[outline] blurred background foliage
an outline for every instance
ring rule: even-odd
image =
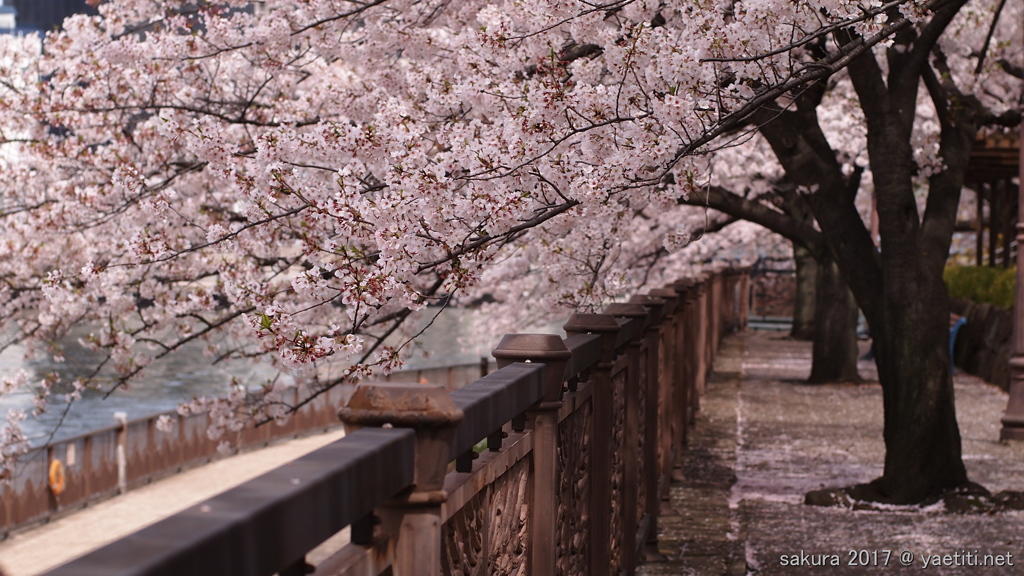
[[[963,298],[972,300],[979,303],[987,303],[1004,308],[1009,309],[1013,307],[1016,273],[1016,267],[956,266],[946,266],[943,276],[950,298]]]

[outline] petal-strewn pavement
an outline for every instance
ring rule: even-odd
[[[876,511],[816,507],[802,504],[806,491],[866,482],[882,474],[883,460],[881,391],[872,362],[861,361],[861,374],[870,384],[805,385],[801,381],[810,371],[810,343],[788,340],[782,332],[747,332],[728,337],[723,345],[677,475],[660,526],[660,549],[669,561],[643,565],[641,575],[916,574],[1024,574],[1024,512],[1008,511],[986,514],[959,514],[947,511],[942,503],[927,508],[897,507]],[[963,454],[970,478],[994,492],[1024,489],[1024,443],[1000,444],[997,439],[1007,394],[971,375],[955,375],[957,410],[963,443]]]

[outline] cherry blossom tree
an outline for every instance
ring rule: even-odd
[[[11,329],[8,338],[60,358],[59,340],[77,326],[90,327],[85,343],[104,354],[93,375],[62,383],[58,373],[37,384],[10,378],[0,392],[34,385],[43,409],[48,390],[122,387],[153,361],[201,341],[213,358],[265,358],[300,376],[304,399],[377,370],[389,371],[401,363],[400,351],[389,343],[411,313],[435,302],[479,295],[482,287],[545,310],[587,309],[693,264],[693,240],[726,224],[740,240],[754,238],[751,229],[678,202],[707,192],[714,166],[710,153],[749,128],[766,104],[787,111],[801,90],[856,62],[878,62],[873,49],[895,54],[905,45],[923,62],[965,0],[784,3],[663,3],[635,0],[598,4],[537,0],[496,4],[436,0],[311,0],[249,1],[114,0],[98,3],[99,17],[75,16],[46,38],[39,57],[16,38],[4,38],[2,209],[5,242],[0,253],[0,315]],[[851,286],[880,337],[889,441],[907,413],[898,390],[922,391],[950,378],[937,372],[899,384],[910,369],[899,359],[901,315],[885,311],[900,304],[869,275]],[[193,405],[216,413],[218,430],[239,426],[239,418],[278,419],[298,406],[284,403],[283,380]],[[850,242],[817,194],[805,195],[840,270],[856,259],[880,260],[874,247]],[[918,472],[942,476],[925,491],[951,484],[943,469],[886,469],[887,479]],[[932,414],[947,423],[951,398]],[[16,445],[18,414],[12,414],[7,430]],[[944,449],[944,461],[959,461],[959,452]],[[1014,55],[997,42],[992,48],[1012,61]],[[914,319],[938,324],[938,311]],[[341,367],[324,378],[323,364]],[[899,499],[919,497],[917,487]]]
[[[716,154],[716,170],[704,194],[681,198],[682,203],[692,205],[706,204],[731,215],[757,222],[789,239],[793,244],[793,254],[797,269],[797,298],[792,337],[812,339],[812,365],[808,383],[859,382],[857,336],[858,308],[836,264],[823,235],[816,230],[813,216],[796,183],[803,180],[799,174],[789,175],[776,158],[766,139],[758,135],[745,145],[726,149]],[[856,192],[862,175],[861,167],[851,166],[849,177],[842,174],[838,180],[846,185],[836,193]],[[797,101],[804,101],[809,94],[823,94],[823,84],[818,84],[804,91]],[[761,131],[767,133],[780,124],[771,124],[777,111],[768,113]],[[857,134],[848,117],[843,116],[845,133],[849,142],[855,143],[857,138],[849,138],[850,133]],[[803,306],[812,310],[806,328],[798,325]],[[807,276],[812,284],[807,290]],[[801,296],[810,301],[801,303]]]
[[[956,424],[948,356],[948,298],[940,277],[949,251],[959,198],[972,145],[980,129],[1019,124],[1020,78],[1019,55],[1008,51],[1021,36],[1019,7],[981,3],[940,9],[922,26],[896,34],[889,46],[856,60],[829,85],[818,84],[794,97],[791,103],[766,105],[752,119],[819,224],[818,230],[751,197],[720,190],[711,203],[732,214],[759,221],[811,246],[815,236],[827,245],[827,255],[837,263],[865,313],[875,339],[879,376],[884,390],[886,457],[884,475],[874,482],[845,491],[854,497],[898,503],[917,502],[969,484],[960,454],[960,439]],[[880,246],[874,246],[862,208],[858,211],[856,182],[867,184],[877,200]],[[864,128],[851,130],[850,121],[830,125],[845,106]],[[860,168],[870,168],[862,180],[856,177]],[[857,159],[865,149],[867,163]],[[843,103],[856,102],[856,111]],[[831,92],[832,104],[823,100]]]

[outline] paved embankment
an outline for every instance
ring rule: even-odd
[[[332,431],[274,444],[263,449],[234,456],[160,480],[50,522],[14,535],[0,543],[0,567],[7,576],[27,576],[34,575],[75,558],[277,467],[342,437],[343,431],[338,427]]]
[[[881,474],[883,461],[881,390],[877,383],[810,386],[800,383],[810,369],[810,345],[785,339],[781,333],[749,332],[730,337],[723,346],[680,467],[680,480],[674,482],[661,526],[661,550],[670,560],[644,566],[641,575],[914,574],[1024,574],[1024,512],[1012,511],[970,515],[947,512],[941,503],[927,508],[897,507],[876,511],[813,507],[802,504],[805,492],[823,487],[836,487],[866,482]],[[958,374],[955,379],[958,417],[963,441],[963,455],[970,477],[992,491],[1024,490],[1024,444],[999,444],[999,420],[1006,406],[1006,393],[974,377]],[[982,567],[970,564],[984,561],[987,554],[991,561],[1012,562],[1013,566]],[[861,377],[874,380],[873,363],[861,362]],[[924,567],[926,559],[963,565]],[[825,567],[806,566],[824,560]]]

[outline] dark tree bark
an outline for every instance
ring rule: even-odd
[[[814,195],[827,196],[848,204],[860,223],[860,219],[853,205],[860,182],[860,170],[848,177],[844,175],[834,152],[817,123],[816,108],[824,96],[824,83],[809,88],[798,97],[795,110],[766,109],[754,117],[762,123],[760,130],[773,149],[793,187],[779,187],[783,209],[800,220],[808,214],[813,221],[814,207],[799,190],[818,190]],[[844,382],[859,382],[856,331],[858,307],[837,264],[833,244],[828,240],[830,231],[823,227],[825,242],[816,252],[817,269],[812,368],[808,383]]]
[[[796,290],[793,323],[789,337],[799,340],[813,340],[815,333],[815,303],[816,295],[815,290],[818,265],[811,252],[797,243],[793,243],[793,250],[795,266]]]
[[[919,502],[969,483],[961,454],[961,441],[956,419],[948,352],[948,324],[949,304],[942,273],[949,250],[964,175],[977,128],[978,106],[941,81],[928,62],[936,41],[963,2],[953,2],[938,9],[930,21],[917,32],[911,29],[900,34],[888,52],[888,77],[884,79],[880,65],[869,53],[851,63],[850,73],[868,124],[868,149],[878,203],[881,254],[874,264],[847,257],[836,260],[849,278],[874,278],[876,282],[852,281],[851,286],[864,309],[876,341],[876,361],[883,390],[886,455],[883,476],[860,490],[859,495],[882,501],[902,503]],[[930,178],[928,197],[923,215],[918,214],[912,177],[915,169],[910,140],[919,85],[923,77],[941,122],[940,151],[946,169]]]
[[[802,243],[817,254],[829,254],[852,291],[871,328],[884,403],[884,437],[886,453],[883,475],[870,483],[848,489],[856,497],[891,503],[919,503],[970,484],[961,457],[961,441],[956,421],[948,352],[948,299],[942,277],[954,229],[957,204],[974,138],[980,125],[1020,122],[1019,112],[1012,118],[990,114],[975,98],[960,92],[954,84],[936,42],[966,0],[951,0],[938,6],[928,19],[902,29],[884,55],[885,67],[868,51],[849,62],[849,73],[866,120],[869,159],[877,203],[880,246],[875,245],[853,202],[860,178],[844,178],[834,153],[817,122],[816,108],[825,89],[823,84],[809,87],[786,108],[763,109],[751,118],[769,142],[799,195],[810,207],[821,232],[772,207],[721,190],[712,195],[711,207],[761,224]],[[945,168],[930,177],[924,211],[919,213],[913,179],[916,169],[911,142],[919,87],[923,83],[935,107],[941,129],[939,153]],[[850,31],[837,33],[840,46],[853,39]]]
[[[871,53],[853,60],[848,69],[867,122],[869,155],[878,208],[881,249],[877,252],[850,198],[836,194],[810,193],[806,196],[830,248],[872,327],[884,404],[885,467],[882,477],[853,491],[856,496],[892,503],[916,503],[969,483],[961,455],[961,441],[956,421],[948,352],[948,300],[941,273],[948,254],[964,173],[977,127],[977,111],[961,94],[954,95],[930,66],[929,57],[936,40],[963,2],[951,2],[938,9],[926,25],[901,32],[887,53],[888,77]],[[947,168],[931,177],[925,211],[919,215],[913,187],[914,165],[911,142],[918,88],[923,77],[938,111],[941,124],[940,153]],[[822,166],[835,162],[811,109],[798,110],[787,115],[788,130],[797,135],[794,141],[768,137],[777,151],[787,144],[797,152],[779,155],[789,173],[799,173],[799,164]],[[800,162],[817,156],[818,162]],[[819,177],[829,178],[830,169]]]
[[[857,305],[839,272],[835,270],[835,264],[825,239],[813,226],[814,219],[804,199],[795,193],[796,187],[792,182],[784,182],[775,188],[775,193],[768,204],[715,187],[711,188],[705,198],[681,198],[679,202],[707,206],[733,216],[757,223],[792,241],[795,247],[808,254],[811,264],[816,271],[813,275],[813,314],[810,324],[812,347],[812,369],[807,383],[845,382],[858,382],[856,335]],[[851,185],[841,174],[837,163],[836,167],[844,192]],[[829,274],[821,274],[822,267],[829,267]],[[852,180],[859,181],[859,172]]]
[[[884,401],[886,457],[883,477],[855,491],[858,497],[897,503],[919,502],[967,483],[956,422],[948,360],[948,303],[941,274],[951,236],[957,198],[940,198],[951,193],[950,179],[957,163],[933,179],[929,202],[933,209],[919,221],[912,185],[913,167],[909,125],[886,110],[887,122],[869,122],[869,151],[879,210],[879,227],[882,240],[881,253],[877,252],[850,198],[824,191],[838,188],[821,186],[841,172],[828,166],[836,160],[822,134],[813,111],[784,112],[777,121],[762,129],[787,171],[819,184],[817,192],[806,195],[839,268],[845,275],[872,328]],[[947,220],[944,246],[941,238],[943,225],[935,220],[951,207],[954,212]],[[949,150],[951,156],[962,156],[959,151]],[[969,155],[970,142],[964,144]]]
[[[858,355],[856,331],[857,327],[858,308],[854,298],[828,249],[824,246],[813,252],[799,243],[794,243],[794,258],[796,265],[796,300],[790,337],[812,341],[812,365],[808,383],[815,384],[834,382],[861,382],[857,367]],[[808,225],[813,224],[813,218],[800,197],[789,197],[782,200],[783,210]]]
[[[775,190],[782,198],[773,198],[772,206],[781,206],[782,212],[750,198],[741,197],[719,188],[712,188],[705,199],[680,199],[680,202],[708,206],[725,213],[757,223],[792,241],[795,247],[809,255],[809,266],[817,270],[813,275],[805,274],[803,278],[811,277],[812,288],[806,291],[813,292],[813,315],[808,323],[813,343],[810,383],[841,382],[858,382],[856,336],[857,306],[839,271],[823,276],[820,272],[823,263],[833,269],[835,265],[823,237],[812,227],[813,219],[805,209],[802,199],[784,186]],[[798,272],[798,285],[803,283]]]
[[[834,382],[860,382],[857,366],[858,354],[856,331],[858,309],[852,294],[834,261],[818,262],[816,294],[817,292],[816,312],[814,318],[814,328],[816,335],[813,341],[812,352],[812,369],[807,383],[816,384]],[[824,337],[816,336],[824,333]]]

